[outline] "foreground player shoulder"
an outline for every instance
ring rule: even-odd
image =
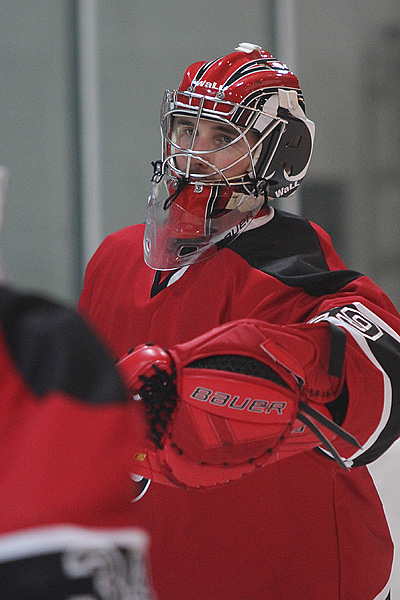
[[[0,324],[3,340],[3,354],[11,358],[18,371],[35,394],[40,397],[54,390],[66,393],[82,401],[99,404],[118,399],[123,400],[125,396],[120,378],[114,368],[112,359],[79,315],[73,310],[43,297],[33,294],[21,293],[3,286],[0,290]]]

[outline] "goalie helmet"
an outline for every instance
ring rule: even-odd
[[[178,89],[165,91],[161,111],[162,160],[156,162],[152,188],[149,198],[144,243],[144,254],[146,262],[150,267],[162,270],[175,269],[208,258],[243,232],[270,199],[288,197],[296,191],[307,171],[313,147],[314,125],[305,115],[303,98],[297,78],[288,68],[259,46],[243,42],[232,54],[209,62],[198,62],[188,68]]]

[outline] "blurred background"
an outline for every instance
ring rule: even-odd
[[[10,170],[3,230],[0,243],[2,270],[9,281],[73,304],[78,300],[87,261],[106,235],[129,224],[143,221],[152,168],[150,163],[160,157],[159,110],[163,90],[177,86],[186,67],[194,61],[212,59],[230,52],[242,41],[256,43],[271,51],[297,74],[305,96],[308,116],[316,123],[316,143],[309,173],[301,187],[301,197],[286,200],[282,207],[302,214],[324,226],[348,267],[369,274],[400,308],[400,3],[396,0],[329,0],[251,0],[168,0],[0,0],[0,162]],[[400,452],[397,446],[371,468],[380,490],[395,538],[400,540],[400,517],[397,502],[400,490]],[[400,596],[400,567],[395,567],[394,591]]]

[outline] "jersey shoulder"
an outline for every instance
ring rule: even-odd
[[[3,361],[12,363],[31,390],[39,397],[55,391],[65,393],[83,402],[100,404],[112,401],[123,401],[125,396],[122,384],[111,357],[95,335],[82,319],[73,309],[36,294],[24,293],[6,286],[0,286],[0,307],[1,355]]]
[[[142,250],[144,228],[144,224],[136,224],[124,228],[108,235],[100,245],[96,251],[93,257],[109,252],[120,251],[126,251],[130,252],[136,248]]]
[[[335,292],[362,275],[358,272],[346,269],[345,265],[336,252],[329,235],[319,226],[304,218],[279,210],[275,210],[274,217],[264,225],[252,229],[240,235],[229,247],[248,262],[250,266],[278,279],[287,286],[303,288],[308,294],[317,296]]]
[[[112,293],[112,288],[132,269],[134,265],[143,261],[143,242],[144,224],[129,226],[107,236],[97,249],[89,261],[86,268],[83,288],[79,303],[80,311],[86,314],[90,314],[89,306],[99,294]]]

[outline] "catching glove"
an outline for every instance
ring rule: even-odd
[[[315,368],[319,358],[316,348],[300,338],[302,361],[294,360],[282,344],[282,337],[271,325],[269,333],[275,334],[276,340],[266,337],[265,326],[261,327],[258,321],[239,321],[220,327],[185,344],[166,350],[154,345],[141,345],[122,357],[118,364],[127,386],[137,400],[138,419],[144,424],[146,441],[135,455],[135,473],[154,481],[187,489],[212,486],[227,483],[279,459],[323,444],[333,457],[345,466],[330,442],[338,436],[359,447],[354,439],[331,421],[327,410],[323,415],[321,399],[326,393],[322,393],[313,407],[309,399],[305,403],[304,386],[306,377],[303,365]],[[333,387],[328,373],[320,378],[320,385]]]

